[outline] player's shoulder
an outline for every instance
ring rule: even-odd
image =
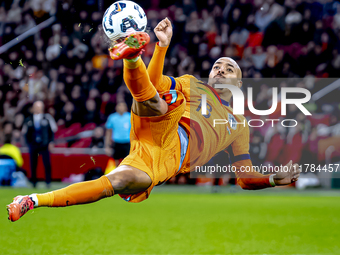
[[[193,77],[195,76],[188,74],[183,75],[176,78],[178,79],[196,79],[196,77]]]
[[[186,74],[184,75],[183,75],[179,77],[178,77],[175,79],[177,83],[178,82],[183,82],[190,83],[191,79],[193,81],[198,81],[198,79],[192,75]]]

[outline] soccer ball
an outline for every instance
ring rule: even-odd
[[[117,1],[110,6],[106,11],[103,17],[102,25],[105,33],[110,40],[117,40],[126,37],[129,33],[137,31],[145,31],[147,24],[147,18],[145,13],[143,9],[137,4],[131,1]]]

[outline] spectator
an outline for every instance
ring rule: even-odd
[[[98,89],[100,92],[102,94],[106,92],[108,92],[111,94],[116,93],[118,88],[121,83],[122,85],[122,77],[121,77],[119,72],[116,71],[111,68],[110,68],[105,71],[102,79],[99,85],[98,84]]]
[[[14,125],[14,129],[22,130],[20,129],[22,129],[22,127],[24,120],[24,115],[22,114],[18,114],[15,116]]]
[[[53,95],[56,91],[58,80],[58,71],[56,69],[52,69],[49,71],[49,75],[50,81],[48,87],[49,93]]]
[[[57,126],[54,120],[50,114],[44,114],[44,104],[40,101],[36,101],[33,105],[33,115],[29,116],[26,120],[22,130],[23,134],[25,135],[26,141],[29,147],[30,154],[31,176],[31,181],[34,187],[36,187],[37,180],[36,175],[36,171],[39,153],[40,155],[41,153],[45,169],[46,179],[46,183],[49,187],[51,180],[51,173],[50,152],[53,148],[54,133],[57,131]]]
[[[13,129],[11,144],[13,144],[13,145],[18,147],[22,147],[24,144],[23,138],[21,134],[21,131],[17,129],[15,129],[14,131]]]
[[[10,10],[8,11],[7,16],[7,22],[10,23],[19,24],[21,20],[21,13],[22,11],[20,7],[19,6],[17,1],[15,1],[12,6]]]
[[[116,103],[115,105],[116,98],[111,96],[108,92],[106,92],[102,94],[102,103],[100,107],[100,113],[106,116],[106,117],[111,114],[112,110],[113,108],[114,110]]]
[[[2,156],[6,155],[10,157],[14,160],[17,167],[22,167],[23,163],[23,159],[20,151],[19,148],[11,143],[12,137],[12,135],[10,134],[6,134],[5,137],[4,141],[4,145],[1,147],[0,148],[0,155]]]
[[[51,37],[49,41],[49,45],[46,50],[46,60],[48,61],[52,61],[59,57],[61,50],[60,45],[57,38],[55,37]]]
[[[202,20],[201,22],[201,18],[200,20],[196,11],[193,12],[192,11],[189,17],[189,18],[185,27],[185,31],[191,36],[190,34],[197,33],[198,33],[201,28]]]
[[[86,115],[84,116],[82,124],[84,125],[87,123],[96,123],[97,125],[101,124],[102,120],[100,112],[96,109],[96,104],[94,100],[92,99],[88,99],[86,102]]]
[[[103,53],[103,51],[100,46],[97,45],[94,50],[95,51],[95,55],[92,59],[92,61],[93,67],[99,70],[104,70],[107,65],[108,59],[108,55]]]
[[[211,27],[215,25],[214,22],[214,21],[213,17],[209,15],[208,11],[205,9],[203,10],[202,11],[202,18],[203,20],[201,29],[203,30],[201,31],[208,32],[211,28]]]
[[[106,129],[105,147],[107,152],[110,151],[110,148],[113,148],[113,157],[115,160],[116,166],[118,166],[121,159],[125,158],[128,154],[130,150],[130,140],[131,118],[131,114],[127,110],[127,105],[124,103],[119,103],[116,107],[116,113],[111,114],[108,119],[105,125]]]
[[[104,129],[101,127],[96,127],[94,130],[90,147],[93,148],[104,148]]]
[[[36,26],[36,24],[34,20],[30,14],[28,13],[26,13],[23,18],[22,22],[19,26],[18,25],[14,31],[15,34],[18,35],[22,34],[23,33]]]
[[[73,43],[74,47],[72,51],[73,55],[78,57],[81,58],[81,56],[87,52],[88,50],[88,46],[80,41],[81,40],[75,37],[73,40]]]
[[[337,77],[340,69],[340,6],[331,2],[306,2],[263,0],[232,0],[220,1],[210,0],[205,3],[191,0],[183,0],[168,8],[162,8],[167,4],[162,2],[157,7],[157,0],[149,10],[147,5],[142,5],[147,14],[151,27],[157,24],[158,20],[167,16],[173,20],[174,34],[165,60],[164,73],[169,76],[179,76],[183,74],[192,74],[197,77],[208,77],[213,61],[222,56],[233,57],[241,67],[244,77],[254,78],[258,86],[254,86],[254,108],[267,110],[271,103],[270,91],[271,86],[261,81],[261,77],[284,77],[309,76],[315,79],[322,77]],[[39,23],[55,13],[58,5],[57,17],[58,23],[25,40],[3,53],[0,62],[0,130],[3,122],[12,122],[15,126],[12,137],[12,142],[19,145],[23,144],[22,139],[18,136],[23,116],[27,117],[31,101],[45,100],[49,109],[54,109],[54,115],[59,124],[69,126],[76,122],[95,121],[99,123],[105,121],[117,103],[126,103],[129,109],[132,104],[131,94],[123,82],[122,61],[112,61],[107,55],[107,42],[103,37],[101,22],[103,13],[97,10],[97,1],[91,1],[91,8],[79,9],[76,3],[48,0],[4,1],[0,8],[0,46],[14,39],[20,33]],[[268,145],[268,153],[272,155],[272,163],[280,151],[273,151],[274,147],[282,147],[287,141],[276,134]],[[148,63],[156,40],[154,34],[150,32],[151,43],[143,54],[144,61]],[[323,103],[328,101],[337,105],[332,92],[329,97],[316,101],[315,106],[320,110]],[[313,93],[324,87],[317,84],[308,89]],[[289,111],[289,117],[296,119],[297,111]],[[94,111],[90,110],[94,99],[96,107]],[[332,110],[330,120],[338,113]],[[74,9],[79,10],[79,15],[73,15]],[[87,111],[84,103],[90,99]],[[299,120],[303,126],[307,120]],[[318,134],[314,141],[320,138]]]
[[[264,53],[263,47],[259,46],[257,47],[256,48],[256,53],[252,55],[252,60],[255,68],[260,70],[265,66],[265,62],[267,58],[267,55],[265,51]]]
[[[255,164],[256,166],[262,164],[266,155],[267,150],[266,145],[267,144],[263,143],[263,137],[260,132],[256,131],[255,131],[251,139],[250,146],[250,150],[249,152],[254,166]]]
[[[93,72],[91,81],[89,83],[89,89],[92,89],[97,88],[100,83],[101,77],[101,73],[98,71],[94,71],[96,72]]]
[[[82,96],[82,91],[80,86],[79,85],[75,85],[72,90],[71,95],[70,101],[76,106],[77,106],[76,111],[75,113],[78,114],[82,112],[83,112],[84,104],[83,102],[87,99]]]
[[[14,172],[23,165],[23,159],[20,151],[19,148],[12,144],[11,143],[11,133],[6,133],[5,136],[4,144],[0,149],[0,186],[7,185],[11,185],[12,179],[12,173]]]
[[[80,122],[81,118],[82,117],[75,113],[75,108],[73,103],[69,101],[66,101],[66,102],[63,108],[61,116],[62,121],[58,122],[58,124],[65,124],[65,127],[69,127],[73,124],[79,122]],[[67,98],[65,95],[66,98],[64,99],[67,100]]]

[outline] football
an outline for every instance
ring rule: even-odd
[[[110,6],[105,12],[104,14],[102,23],[105,34],[107,35],[109,39],[115,41],[121,38],[126,37],[130,33],[136,31],[145,31],[147,24],[147,18],[145,13],[143,9],[137,4],[131,1],[117,1]]]

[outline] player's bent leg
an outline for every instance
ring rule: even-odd
[[[157,93],[156,89],[151,82],[144,63],[139,56],[138,59],[134,62],[124,59],[124,65],[123,76],[124,80],[132,95],[135,101],[139,102],[143,102],[148,100],[154,97]]]
[[[15,221],[22,217],[27,211],[37,207],[45,206],[52,207],[61,207],[82,204],[92,203],[106,197],[110,197],[116,194],[122,194],[139,192],[148,188],[151,184],[151,179],[147,174],[136,168],[124,165],[119,167],[112,173],[95,180],[77,183],[61,189],[46,193],[40,194],[34,194],[27,196],[18,196],[14,198],[12,203],[7,206],[10,221]]]
[[[124,80],[132,95],[134,100],[133,104],[132,109],[135,114],[139,116],[157,116],[162,115],[166,113],[168,109],[166,102],[160,98],[155,88],[151,82],[146,68],[143,62],[139,56],[138,59],[134,61],[124,59]]]
[[[115,60],[124,59],[124,80],[134,99],[133,107],[132,109],[135,114],[139,116],[159,116],[164,114],[167,112],[168,108],[167,104],[159,96],[155,88],[151,82],[149,75],[142,60],[139,56],[142,52],[143,48],[150,42],[150,38],[148,34],[144,32],[136,32],[131,34],[121,42],[109,49],[110,57]]]
[[[134,167],[125,165],[120,165],[118,168],[106,175],[110,181],[113,188],[116,194],[131,194],[140,192],[145,190],[151,185],[152,181],[148,174]]]

